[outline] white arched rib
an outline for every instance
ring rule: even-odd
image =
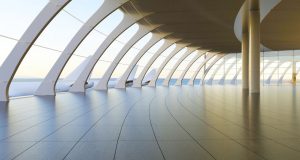
[[[177,80],[175,84],[177,86],[182,85],[182,81],[184,78],[186,74],[191,67],[198,59],[204,55],[206,55],[204,54],[208,51],[202,51],[201,53],[197,53],[199,54],[193,58],[185,68],[183,72],[182,72],[180,76]]]
[[[153,33],[152,37],[151,38],[147,43],[138,53],[132,61],[129,66],[124,73],[119,79],[115,87],[116,88],[124,88],[126,87],[126,83],[127,79],[132,71],[134,67],[144,54],[154,45],[159,41],[165,37],[166,36],[170,34],[171,33]]]
[[[149,84],[148,85],[148,86],[152,86],[152,87],[156,86],[156,82],[161,72],[165,66],[171,59],[173,57],[181,50],[188,45],[190,44],[177,44],[174,50],[165,58],[163,62],[156,71],[156,72],[154,76],[151,80]]]
[[[188,85],[194,85],[194,81],[202,68],[210,59],[216,55],[216,53],[209,53],[206,58],[199,66],[195,72],[190,80],[189,79]]]
[[[78,78],[69,90],[69,91],[74,92],[84,92],[85,90],[85,84],[89,76],[100,58],[107,49],[117,38],[120,35],[127,29],[143,17],[142,15],[136,15],[134,16],[126,13],[123,19],[119,25],[115,28],[98,48],[94,54],[93,55],[91,59],[88,63],[88,64],[83,70]]]
[[[293,61],[284,71],[280,78],[278,80],[277,84],[279,84],[283,82],[283,79],[288,70],[292,67],[293,63]]]
[[[117,56],[110,65],[94,89],[99,90],[105,90],[108,88],[107,85],[110,78],[113,72],[123,57],[135,43],[136,43],[143,37],[154,29],[160,26],[161,25],[153,25],[149,26],[145,25],[141,25],[138,30],[136,34],[129,40],[118,54]]]
[[[267,77],[266,83],[269,84],[271,83],[271,80],[273,76],[277,69],[278,70],[280,67],[284,62],[278,62],[277,66],[275,67],[268,78]]]
[[[172,69],[164,80],[163,83],[164,86],[168,86],[171,79],[174,73],[178,67],[186,57],[188,57],[190,54],[198,49],[198,46],[197,48],[193,47],[188,47],[188,50],[181,56],[179,60],[178,59],[175,65],[174,65]]]
[[[205,78],[208,73],[211,69],[220,59],[224,57],[224,54],[217,54],[217,58],[211,63],[210,64],[205,71],[204,74],[202,81],[202,85],[206,84],[205,83]]]
[[[29,50],[35,41],[42,32],[55,16],[61,11],[64,6],[68,4],[71,0],[50,0],[48,3],[37,16],[24,33],[20,39],[11,52],[5,60],[0,68],[0,101],[8,101],[9,98],[8,93],[10,84],[19,66]]]
[[[105,0],[103,4],[100,7],[88,20],[79,30],[68,44],[64,50],[61,55],[52,67],[51,69],[40,85],[35,94],[38,95],[55,95],[55,86],[58,79],[66,64],[74,52],[78,47],[81,43],[96,26],[105,18],[111,13],[121,6],[123,4],[129,0]]]
[[[208,84],[212,85],[213,83],[213,81],[217,73],[218,73],[222,66],[224,66],[225,62],[225,57],[220,65],[219,63],[219,65],[215,70],[212,75],[209,79],[210,80],[207,80],[206,84]]]
[[[170,40],[166,40],[164,43],[156,52],[147,63],[140,74],[139,75],[133,82],[133,87],[140,87],[142,86],[142,82],[144,77],[151,66],[158,57],[160,55],[168,48],[176,42],[179,40],[177,39],[174,39]]]
[[[230,71],[233,67],[233,66],[237,64],[233,63],[231,64],[230,65],[225,72],[222,78],[220,79],[219,84],[225,84],[225,81],[226,77]]]

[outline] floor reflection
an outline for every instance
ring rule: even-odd
[[[300,159],[300,145],[299,96],[297,87],[263,86],[261,94],[251,94],[236,86],[212,86],[201,87],[197,86],[167,87],[145,87],[141,89],[129,88],[125,90],[113,89],[106,91],[90,91],[85,94],[70,93],[60,94],[56,96],[31,97],[12,100],[8,103],[0,103],[0,159],[126,159],[213,159],[234,159],[243,160],[268,159],[273,160]]]

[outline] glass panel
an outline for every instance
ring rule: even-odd
[[[55,63],[59,56],[59,52],[35,46],[33,46],[30,50],[26,57],[23,60],[14,78],[14,80],[21,79],[40,79],[44,78],[53,65]]]
[[[41,51],[35,47],[32,47],[28,52],[21,64],[14,78],[14,79],[22,77],[27,77],[31,79],[34,78],[44,78],[47,74],[51,68],[55,59],[54,63],[60,55],[62,51],[66,46],[82,25],[82,23],[77,20],[64,12],[60,12],[52,21],[48,26],[42,33],[36,41],[35,46],[39,46],[39,48],[45,48]]]
[[[100,8],[104,1],[105,0],[89,0],[87,4],[87,1],[85,0],[73,0],[62,10],[65,12],[66,12],[72,16],[75,17],[83,22],[85,22]]]
[[[24,1],[20,0],[1,0],[0,3],[0,19],[1,23],[0,28],[0,34],[3,35],[17,39],[20,39],[22,35],[32,22],[39,13],[49,1],[47,0],[28,0]]]
[[[93,79],[102,77],[105,72],[111,63],[119,53],[128,41],[135,35],[138,30],[139,26],[138,24],[135,24],[129,28],[118,37],[106,50],[103,54],[93,70],[91,78],[93,78]]]
[[[64,77],[66,77],[77,67],[86,59],[86,57],[74,56],[72,56],[69,61],[67,65],[65,67],[60,77],[66,78]]]
[[[114,72],[112,76],[112,77],[117,78],[121,77],[124,73],[128,67],[129,65],[132,61],[137,55],[139,52],[147,43],[151,38],[152,37],[152,33],[149,33],[137,42],[125,55],[121,60]],[[126,64],[126,66],[123,65]]]
[[[212,77],[216,74],[214,73],[218,71],[220,66],[222,66],[221,63],[222,63],[222,59],[219,60],[214,64],[213,65],[209,71],[205,71],[208,72],[205,78],[205,80],[210,80],[208,79],[214,78]]]
[[[9,38],[1,36],[0,37],[0,45],[1,43],[0,48],[1,52],[0,57],[0,67],[4,61],[14,47],[16,45],[17,41],[16,39]]]
[[[48,2],[48,0],[28,0],[24,1],[16,0],[4,0],[0,1],[0,19],[1,23],[0,28],[0,48],[1,52],[0,57],[0,67],[4,61],[23,34],[35,18],[39,13],[46,5]]]
[[[147,72],[147,75],[151,70],[155,69],[158,69],[168,55],[175,49],[176,45],[177,44],[174,44],[167,49],[156,59]]]
[[[185,48],[180,50],[174,57],[172,57],[170,61],[166,64],[165,69],[169,69],[169,70],[173,69],[173,68],[176,63],[183,55],[187,50],[186,46]]]
[[[141,58],[138,62],[137,64],[139,67],[136,73],[136,77],[141,73],[144,67],[149,61],[151,58],[159,49],[165,42],[165,41],[166,40],[162,39],[149,49]]]
[[[76,50],[72,56],[72,57],[75,56],[87,57],[93,55],[100,46],[107,36],[109,34],[113,31],[113,29],[117,27],[120,22],[122,21],[124,13],[120,10],[117,10],[111,14],[100,23],[98,24],[94,30],[89,33],[89,34],[83,41]],[[64,70],[65,75],[69,75],[67,74],[71,72],[67,72]],[[67,66],[73,65],[68,63]],[[74,70],[77,66],[73,66]],[[63,75],[61,75],[61,78],[64,78]],[[68,70],[71,71],[73,70]]]
[[[96,27],[84,40],[76,50],[75,53],[77,55],[86,56],[93,55],[102,43],[111,32],[119,25],[122,20],[124,15],[122,11],[121,10],[117,10],[111,14],[100,23],[96,26]]]

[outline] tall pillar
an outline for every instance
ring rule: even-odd
[[[249,89],[249,33],[250,32],[247,31],[243,32],[242,37],[242,88],[245,89]]]
[[[249,73],[250,79],[249,88],[249,92],[252,93],[259,93],[260,91],[260,15],[259,4],[259,0],[249,0],[249,42],[250,40],[249,47]]]

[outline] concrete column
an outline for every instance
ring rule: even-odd
[[[249,89],[249,34],[248,32],[244,32],[242,35],[242,88],[245,89]]]
[[[259,93],[260,91],[260,15],[259,4],[259,0],[249,0],[249,41],[250,39],[249,48],[249,71],[250,79],[249,88],[249,92],[252,93]]]

